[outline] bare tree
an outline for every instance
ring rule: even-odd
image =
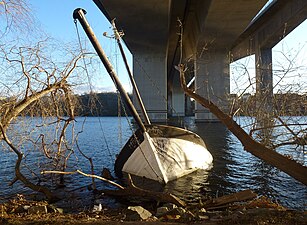
[[[263,105],[258,103],[264,102],[266,98],[273,97],[268,93],[267,95],[263,94],[261,99],[246,93],[256,85],[257,80],[252,78],[249,73],[249,69],[245,65],[241,64],[241,69],[243,75],[247,77],[248,84],[242,89],[240,89],[240,93],[230,98],[231,107],[229,112],[221,109],[216,104],[206,97],[198,95],[195,91],[187,87],[185,80],[185,72],[187,69],[181,62],[178,67],[180,74],[181,85],[186,95],[192,98],[216,116],[240,141],[244,147],[244,149],[259,158],[280,169],[304,184],[307,185],[307,167],[301,164],[305,163],[295,161],[291,156],[278,153],[278,147],[285,145],[294,145],[298,148],[302,148],[304,156],[304,148],[307,144],[307,134],[306,123],[296,122],[288,118],[286,122],[282,115],[293,116],[306,116],[306,88],[301,85],[300,91],[300,95],[285,93],[280,100],[276,94],[274,101],[270,100],[275,107],[271,113],[259,113],[264,111]],[[297,71],[296,77],[303,76],[299,72],[299,68],[294,66],[295,57],[291,59],[286,58],[289,63],[288,65],[282,64],[283,68],[279,72],[279,79],[276,84],[280,83],[290,72]],[[235,117],[241,115],[248,116],[251,122],[242,126],[237,123]],[[291,84],[286,87],[291,90]],[[266,114],[266,117],[260,116]],[[181,49],[183,44],[181,41]],[[182,32],[179,34],[182,36]]]
[[[0,27],[0,38],[4,35],[9,33],[10,31],[25,32],[23,31],[28,30],[33,26],[34,20],[31,11],[30,6],[27,0],[1,0],[0,3],[0,20],[3,21],[1,26]]]
[[[182,87],[185,93],[203,106],[207,108],[237,137],[241,142],[244,147],[244,149],[251,153],[257,157],[278,168],[285,172],[304,184],[307,185],[307,167],[306,167],[287,157],[282,155],[260,143],[252,137],[252,136],[245,132],[243,128],[237,124],[233,118],[225,113],[211,101],[198,95],[192,90],[188,88],[185,81],[184,72],[184,66],[181,64],[179,67],[181,81]]]
[[[0,85],[0,92],[2,96],[0,116],[1,139],[16,153],[17,157],[15,168],[15,178],[11,184],[18,180],[22,181],[24,185],[36,191],[42,192],[51,200],[55,198],[54,194],[47,188],[32,182],[22,173],[21,168],[32,168],[24,165],[23,160],[27,155],[23,151],[27,152],[30,149],[39,149],[49,162],[45,160],[43,165],[49,165],[49,167],[64,171],[67,166],[67,160],[73,152],[74,140],[67,139],[66,132],[70,125],[74,120],[74,110],[76,103],[68,79],[73,73],[77,73],[79,68],[77,64],[83,55],[72,55],[68,62],[63,64],[52,61],[45,53],[44,42],[39,42],[35,46],[29,47],[21,47],[13,46],[9,48],[3,44],[0,49],[0,55],[2,78]],[[36,117],[40,118],[34,125],[28,126],[22,126],[23,119],[17,120],[21,116],[26,116],[31,118]],[[59,134],[50,139],[45,135],[53,131]],[[15,129],[9,129],[13,120],[15,120]],[[21,130],[28,133],[26,134],[17,135]],[[45,129],[39,131],[41,126]],[[41,180],[43,179],[37,176],[37,179]],[[21,146],[26,146],[22,150]]]

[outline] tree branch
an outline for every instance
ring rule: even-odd
[[[245,150],[251,153],[255,156],[259,158],[281,170],[294,178],[307,186],[307,167],[304,166],[272,150],[257,142],[248,135],[230,116],[226,114],[222,111],[212,102],[206,99],[195,93],[187,87],[184,74],[184,65],[180,64],[177,69],[179,70],[180,74],[181,87],[188,96],[192,98],[211,112],[238,138],[244,147]]]

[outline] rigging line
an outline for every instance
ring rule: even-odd
[[[102,124],[100,117],[99,116],[99,120],[98,118],[100,128],[102,131],[102,135],[108,151],[109,155],[109,157],[113,160],[115,160],[114,156],[111,152],[106,138]]]
[[[153,87],[155,88],[160,96],[161,97],[162,97],[164,101],[168,104],[168,102],[167,98],[162,92],[156,83],[147,72],[141,64],[137,58],[134,58],[137,63],[146,76],[150,82],[152,86]],[[172,111],[173,110],[176,114],[177,113],[176,109],[174,109],[172,105],[168,105]]]
[[[173,55],[172,60],[171,66],[168,74],[171,74],[174,69],[175,69],[174,64],[175,66],[175,61],[177,53],[179,46],[181,47],[182,39],[181,35],[182,37],[181,32],[178,36],[176,47]],[[181,24],[181,26],[184,26],[186,21],[188,10],[190,8],[190,4],[191,4],[190,0],[187,0],[185,4],[185,7],[183,17]],[[182,49],[179,49],[180,51],[180,58],[179,63],[181,63],[182,59]],[[178,19],[177,22],[179,19],[178,17]]]
[[[123,147],[122,140],[122,133],[121,118],[121,105],[120,94],[117,90],[117,99],[118,115],[118,140],[121,147]]]
[[[81,53],[83,57],[81,58],[83,59],[84,67],[86,73],[90,88],[91,93],[93,92],[92,88],[92,84],[91,79],[88,72],[87,66],[85,60],[84,54],[81,41],[80,35],[77,24],[77,20],[75,19],[74,21],[76,29],[79,45]]]
[[[83,57],[84,68],[88,79],[90,91],[90,93],[93,93],[91,78],[90,78],[89,74],[85,60],[84,54],[82,46],[80,34],[78,29],[77,20],[75,19],[74,21],[76,29],[78,40],[80,48],[81,54],[83,55],[82,59]],[[100,117],[98,117],[99,124],[101,129],[103,138],[110,157],[112,160],[114,159],[112,155],[106,138],[102,124]]]
[[[119,144],[122,149],[123,145],[122,138],[122,134],[121,117],[121,103],[120,94],[118,90],[117,91],[117,99],[118,103],[117,101],[118,107],[117,105],[118,109],[118,138]],[[114,42],[115,58],[115,63],[116,73],[119,74],[118,71],[118,55],[116,43],[116,40],[113,38],[115,40]]]
[[[135,133],[131,123],[129,119],[128,120],[128,115],[125,108],[125,104],[122,102],[122,98],[120,96],[120,99],[122,103],[124,113],[130,129],[132,132],[133,136],[136,141],[145,160],[149,166],[150,168],[156,176],[160,181],[163,181],[163,177],[162,179],[151,165],[149,161],[145,155],[145,154],[141,146],[141,143],[140,143],[138,138]]]

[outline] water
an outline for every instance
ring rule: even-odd
[[[295,209],[306,210],[307,187],[275,168],[263,162],[243,149],[240,142],[220,123],[195,123],[192,118],[186,118],[182,125],[200,135],[205,141],[209,150],[212,154],[214,158],[214,165],[211,171],[199,171],[178,180],[168,183],[164,188],[165,191],[171,192],[188,201],[197,201],[205,196],[219,196],[247,189],[252,189],[260,195],[265,195],[287,207]],[[132,126],[126,118],[108,117],[92,117],[88,118],[77,118],[74,127],[70,126],[67,131],[68,136],[72,134],[72,127],[75,135],[79,132],[78,137],[78,145],[84,154],[92,158],[95,168],[95,173],[99,175],[105,166],[113,171],[113,165],[116,155],[132,133]],[[7,186],[13,179],[15,154],[7,149],[4,144],[1,151],[0,166],[1,175],[0,178],[0,199],[8,197],[17,192],[24,193],[28,193],[28,189],[24,188],[20,182],[15,183],[12,188]],[[23,167],[23,171],[26,171],[28,176],[35,177],[35,173],[39,173],[39,169],[47,165],[41,152],[36,149],[25,139],[21,148],[26,156],[26,163],[31,168]],[[12,132],[13,143],[20,142],[22,136],[26,133],[34,136],[45,130],[50,128],[43,127],[37,128],[30,124],[34,121],[27,119],[22,119],[12,126]],[[90,173],[90,167],[88,161],[83,157],[74,144],[74,152],[70,159],[69,170],[80,169],[86,173]],[[68,176],[65,190],[70,190],[90,184],[90,179],[79,175]],[[307,159],[302,150],[290,148],[287,146],[279,150],[291,155],[296,159],[306,165]],[[27,130],[17,129],[18,133],[14,128],[21,127],[21,122]],[[240,121],[246,122],[249,118],[240,117]],[[98,189],[103,183],[98,183]],[[53,138],[52,135],[44,138]],[[36,118],[34,122],[41,120]]]

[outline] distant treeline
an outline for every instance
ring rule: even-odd
[[[103,93],[99,93],[87,94],[76,96],[78,103],[79,103],[76,109],[76,114],[79,116],[116,116],[120,114],[120,115],[125,116],[125,113],[130,116],[130,113],[127,109],[126,113],[123,107],[124,103],[119,96],[119,94],[114,92],[107,92]],[[132,94],[128,96],[132,99]]]
[[[79,102],[79,106],[75,112],[80,116],[117,116],[119,112],[118,109],[118,94],[111,92],[109,93],[85,94],[86,95],[76,96]],[[286,94],[274,94],[272,101],[274,112],[281,116],[292,116],[307,115],[307,96],[293,93],[288,93]],[[246,109],[247,115],[252,115],[258,112],[257,106],[258,104],[255,95],[246,95],[237,102],[237,107],[242,107]],[[121,115],[125,115],[124,110],[120,110]],[[131,100],[133,95],[130,95]],[[129,111],[126,112],[130,115]]]
[[[307,116],[307,95],[302,95],[294,93],[287,93],[285,94],[274,94],[272,101],[272,108],[274,113],[279,116]],[[256,95],[246,94],[239,98],[235,94],[230,96],[229,102],[231,104],[235,103],[235,105],[232,105],[234,111],[240,109],[241,115],[254,116],[259,112],[259,107],[261,107],[262,100],[257,99]]]
[[[117,93],[113,92],[105,92],[103,93],[97,93],[78,95],[73,96],[73,101],[75,116],[119,116],[117,115],[125,116],[126,114],[129,116],[131,115],[129,111],[124,110],[124,104]],[[290,93],[292,94],[274,94],[272,101],[274,113],[280,116],[307,116],[307,96],[298,94]],[[29,107],[23,111],[22,115],[27,116],[53,116],[57,115],[64,116],[68,116],[68,109],[64,94],[56,99],[54,98],[56,97],[46,96],[35,102]],[[246,94],[240,97],[236,95],[232,94],[229,99],[230,107],[231,105],[233,111],[240,111],[240,115],[250,116],[254,116],[259,112],[258,108],[259,104],[255,95]],[[16,98],[2,98],[0,101],[0,107],[4,110],[0,110],[0,115],[4,113],[5,109],[15,107],[17,102]],[[194,104],[190,111],[193,112]],[[130,93],[130,98],[133,98]]]

